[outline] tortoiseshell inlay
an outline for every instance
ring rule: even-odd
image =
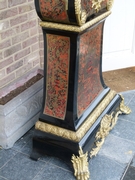
[[[67,13],[68,3],[67,5],[68,1],[66,0],[39,0],[40,11],[44,20],[59,22],[69,23],[68,15]]]
[[[47,35],[47,62],[46,89],[45,105],[44,110],[44,114],[57,118],[64,120],[66,112],[67,101],[68,95],[68,80],[69,70],[70,50],[70,38],[68,37],[58,35],[48,34]]]
[[[92,0],[82,0],[81,3],[82,11],[83,9],[86,13],[88,18],[90,15],[97,13],[96,12],[96,11],[92,6]],[[107,6],[107,0],[105,0],[101,2],[101,9],[108,7]]]
[[[100,65],[101,52],[102,40],[102,31],[103,23],[100,24],[89,31],[81,35],[80,40],[79,68],[78,86],[77,105],[77,109],[78,117],[86,110],[91,103],[103,89],[100,79],[100,69],[99,71]]]

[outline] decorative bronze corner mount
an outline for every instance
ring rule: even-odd
[[[95,145],[96,147],[92,149],[92,151],[90,153],[90,157],[96,156],[102,146],[104,142],[106,137],[112,129],[113,129],[117,122],[118,118],[119,115],[122,114],[129,114],[131,113],[131,109],[127,106],[124,103],[124,97],[121,95],[120,94],[122,101],[120,103],[119,110],[117,112],[113,112],[109,115],[107,114],[103,117],[101,121],[99,130],[96,134],[95,138],[96,140]]]
[[[92,9],[93,7],[96,11],[97,13],[100,9],[101,7],[101,3],[105,0],[92,0]]]
[[[80,156],[77,156],[73,155],[71,161],[73,165],[74,171],[74,175],[77,179],[78,180],[88,180],[90,176],[89,168],[88,157],[88,152],[87,152],[84,154],[81,147],[80,146],[79,155]]]
[[[96,11],[97,13],[101,8],[101,3],[106,0],[92,0],[92,9],[93,7]],[[107,3],[107,10],[111,10],[112,6],[113,6],[114,0],[108,0]]]
[[[127,114],[131,113],[131,109],[129,107],[125,106],[124,101],[124,97],[121,95],[120,94],[122,101],[121,100],[120,105],[118,111],[116,112],[113,111],[110,115],[106,114],[102,119],[100,125],[100,127],[97,133],[96,134],[95,138],[96,140],[95,145],[96,147],[91,150],[90,154],[90,158],[97,155],[97,154],[101,148],[105,140],[105,139],[111,130],[113,129],[117,122],[118,118],[119,115],[123,113],[126,114]],[[87,152],[84,154],[81,147],[80,148],[79,153],[79,157],[74,155],[73,155],[71,160],[72,164],[73,162],[74,174],[77,179],[78,180],[88,180],[90,176],[90,174],[88,164],[88,154]]]

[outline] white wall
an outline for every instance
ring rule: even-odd
[[[103,48],[103,58],[102,67],[103,71],[118,69],[134,66],[135,66],[135,0],[115,0],[114,3],[112,10],[112,14],[108,17],[105,23],[104,31]]]

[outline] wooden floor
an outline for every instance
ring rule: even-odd
[[[132,68],[128,68],[116,70],[111,71],[103,72],[103,76],[105,84],[111,88],[111,89],[116,91],[117,92],[121,92],[131,90],[135,90],[135,67],[130,67]]]

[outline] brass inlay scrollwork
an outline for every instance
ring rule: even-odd
[[[71,161],[73,165],[74,171],[74,175],[77,179],[78,180],[88,180],[90,176],[89,169],[88,156],[88,152],[87,152],[84,154],[81,147],[80,146],[79,155],[80,156],[75,157],[77,156],[73,155]]]
[[[96,11],[97,13],[101,8],[101,3],[105,0],[92,0],[92,9],[93,7]],[[113,6],[114,0],[108,0],[107,3],[107,9],[108,11],[111,10],[112,6]]]
[[[92,0],[92,9],[93,7],[96,11],[97,13],[101,8],[101,3],[105,0]]]
[[[79,142],[86,133],[94,123],[100,115],[108,105],[113,98],[115,97],[116,93],[115,91],[111,90],[109,92],[104,98],[93,111],[88,117],[85,121],[76,132],[69,130],[53,125],[39,121],[36,122],[35,127],[35,128],[44,132],[53,134],[64,138],[67,139],[77,142]]]
[[[108,11],[106,12],[90,21],[87,22],[83,25],[79,27],[79,26],[72,25],[68,25],[64,24],[56,23],[41,21],[40,24],[42,27],[53,29],[63,30],[67,31],[76,32],[81,32],[90,27],[98,22],[102,20],[111,14],[111,11]]]
[[[55,35],[46,33],[47,51],[47,56],[46,81],[46,94],[43,113],[49,116],[57,118],[63,120],[65,119],[66,110],[67,106],[68,92],[68,81],[69,77],[70,51],[70,38],[65,36]]]

